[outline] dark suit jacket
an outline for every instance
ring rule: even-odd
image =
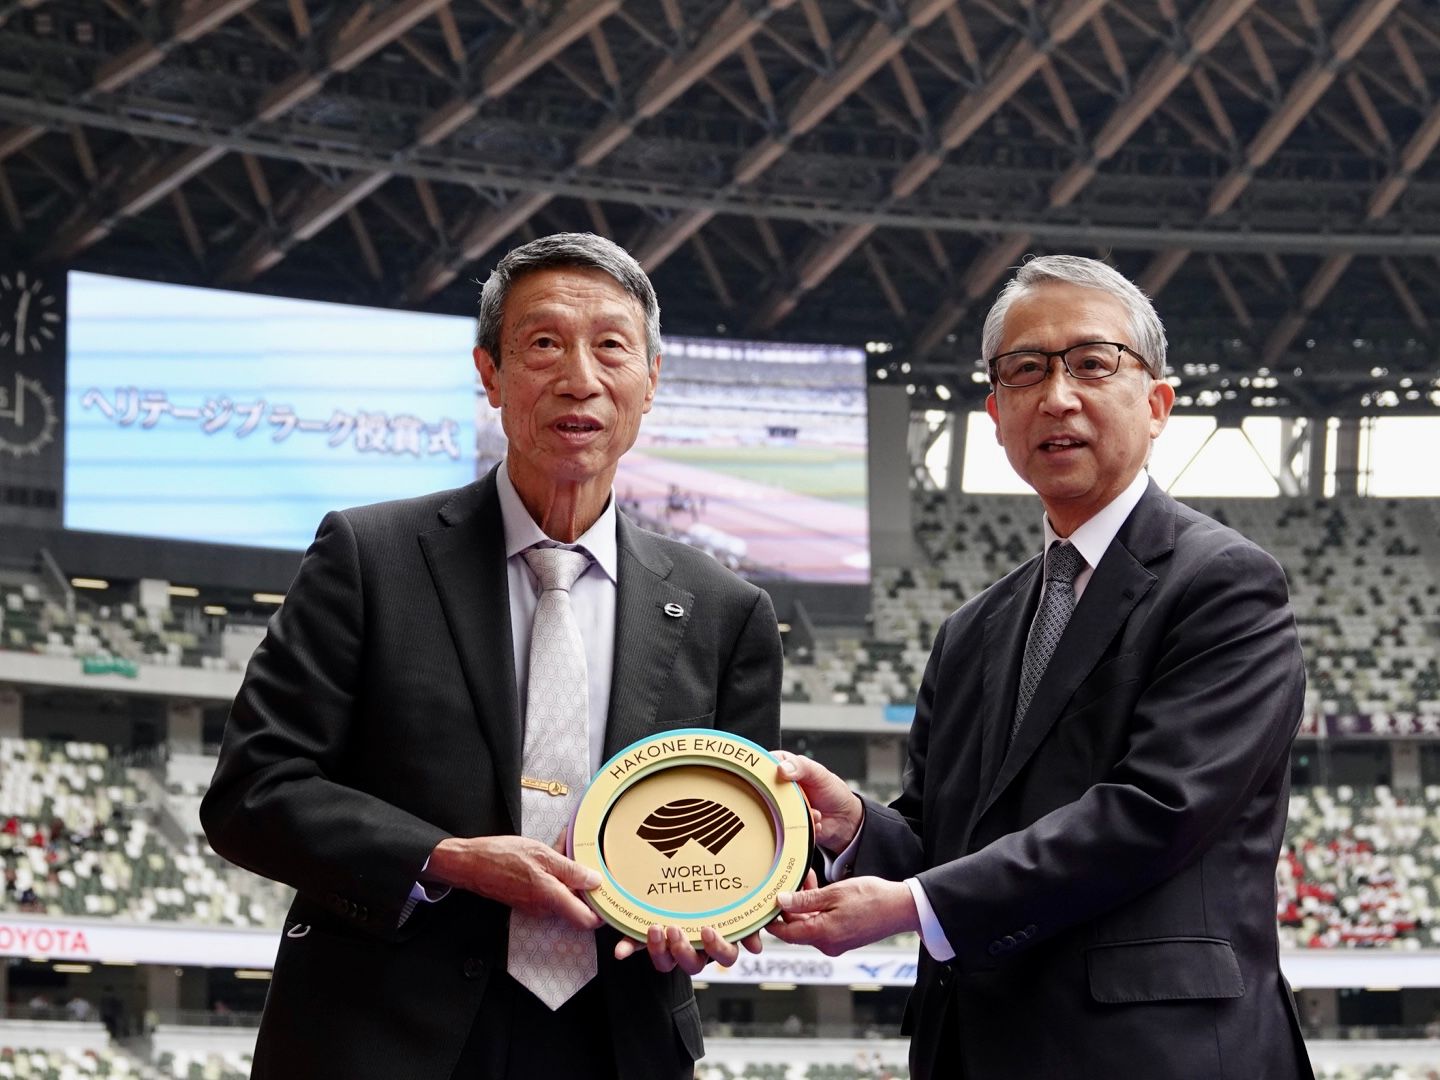
[[[252,660],[229,718],[216,775],[202,805],[202,820],[214,849],[243,867],[294,886],[299,892],[286,922],[257,1046],[253,1076],[315,1080],[448,1080],[491,977],[504,971],[509,908],[457,889],[433,905],[424,904],[397,930],[401,909],[429,853],[442,838],[516,833],[519,819],[522,734],[513,658],[502,522],[494,474],[456,491],[329,514],[325,519],[280,610]],[[636,528],[620,516],[616,643],[606,740],[607,755],[662,728],[711,726],[738,733],[768,747],[777,745],[782,650],[769,597],[695,550]],[[698,1012],[688,976],[657,973],[643,954],[617,964],[611,955],[617,934],[598,931],[599,969],[622,1077],[683,1077],[703,1051]],[[685,610],[679,619],[663,613],[672,601]]]
[[[1095,570],[1007,754],[1021,659],[1040,590],[1040,558],[1034,558],[952,614],[938,634],[918,698],[902,793],[890,808],[869,805],[854,872],[896,879],[917,874],[957,955],[939,964],[922,949],[919,976],[907,1015],[912,1037],[912,1076],[976,1080],[1286,1080],[1311,1076],[1289,991],[1278,968],[1274,870],[1286,818],[1290,746],[1301,716],[1304,672],[1284,575],[1275,560],[1245,538],[1169,498],[1152,483]]]

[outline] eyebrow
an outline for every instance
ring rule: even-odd
[[[565,321],[573,309],[560,305],[543,305],[538,307],[531,306],[514,324],[512,333],[540,325]],[[627,325],[633,321],[633,314],[618,305],[599,311],[593,321],[599,323],[604,329],[618,329],[637,334],[644,334],[644,328]]]
[[[1097,342],[1111,342],[1119,344],[1125,344],[1125,342],[1118,342],[1112,337],[1101,335],[1077,334],[1072,336],[1071,342],[1063,348],[1068,349],[1078,345]],[[1018,344],[1012,347],[1003,348],[994,355],[1003,355],[1014,352],[1057,352],[1063,350],[1055,350],[1045,349],[1035,344]]]

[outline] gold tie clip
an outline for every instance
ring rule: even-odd
[[[545,792],[552,796],[563,796],[568,794],[569,789],[566,784],[557,780],[545,780],[522,776],[520,780],[521,787]]]

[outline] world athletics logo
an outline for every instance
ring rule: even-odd
[[[717,802],[695,798],[683,798],[666,803],[646,817],[636,833],[669,860],[689,840],[693,839],[713,855],[718,855],[744,827],[742,820],[733,810]]]

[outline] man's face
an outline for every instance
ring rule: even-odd
[[[642,305],[605,272],[588,268],[557,268],[530,272],[513,283],[502,312],[499,363],[485,349],[475,349],[475,361],[491,404],[501,410],[502,424],[509,441],[510,475],[521,495],[542,493],[558,484],[598,481],[608,490],[618,461],[635,441],[643,414],[649,412],[658,381],[659,357],[652,368],[647,362],[645,323]]]
[[[1119,495],[1144,465],[1153,439],[1163,430],[1175,397],[1168,383],[1151,380],[1134,357],[1126,353],[1115,376],[1086,382],[1067,375],[1056,358],[1048,378],[1039,384],[1022,388],[995,387],[985,405],[996,424],[997,437],[1015,471],[1038,492],[1056,531],[1066,536]],[[1058,282],[1046,282],[1031,288],[1014,302],[1007,314],[999,353],[1028,349],[1051,352],[1089,341],[1109,341],[1135,346],[1128,313],[1119,299],[1099,290]]]

